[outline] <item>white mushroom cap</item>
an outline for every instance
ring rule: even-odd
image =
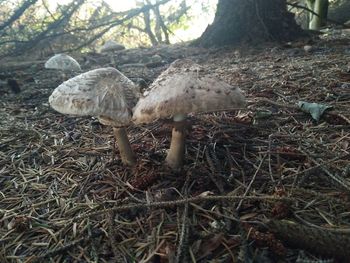
[[[177,115],[184,115],[192,113],[226,110],[245,107],[245,98],[238,87],[234,87],[216,78],[205,75],[200,66],[187,59],[183,60],[177,60],[171,64],[169,68],[160,75],[150,87],[150,91],[147,96],[139,100],[133,111],[133,121],[136,123],[148,123],[160,118],[168,118]]]
[[[68,55],[64,54],[56,54],[48,60],[47,60],[45,64],[45,68],[50,69],[57,69],[65,71],[81,71],[81,68],[79,64],[75,59]]]
[[[116,69],[111,67],[92,70],[77,76],[63,83],[55,89],[49,98],[49,102],[52,108],[61,113],[82,116],[93,116],[98,117],[101,123],[115,127],[121,127],[129,124],[132,114],[131,110],[136,103],[139,95],[136,87],[133,82]]]
[[[106,52],[122,50],[125,49],[125,45],[124,47],[123,45],[116,42],[112,40],[109,40],[101,47],[100,52],[102,53]]]

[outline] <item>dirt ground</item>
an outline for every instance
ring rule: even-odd
[[[94,118],[70,117],[57,113],[48,106],[48,98],[54,88],[71,76],[43,68],[44,60],[28,61],[24,58],[13,58],[0,64],[0,262],[286,262],[350,262],[350,202],[349,198],[350,182],[350,36],[330,34],[310,44],[311,50],[304,50],[305,42],[234,48],[205,49],[180,45],[119,51],[114,54],[117,68],[134,81],[143,78],[148,85],[175,59],[185,57],[190,58],[204,67],[207,72],[241,88],[247,97],[248,108],[237,112],[222,112],[190,116],[191,127],[188,133],[185,166],[181,172],[172,172],[163,163],[169,145],[171,126],[169,122],[162,120],[149,125],[128,127],[128,133],[134,150],[139,158],[136,168],[129,168],[122,165],[113,137],[111,128],[103,126]],[[98,54],[75,55],[84,71],[109,65],[110,57]],[[317,122],[297,106],[299,100],[331,106]]]

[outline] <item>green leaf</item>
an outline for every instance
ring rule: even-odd
[[[310,113],[313,119],[317,121],[319,121],[320,117],[321,117],[325,110],[330,109],[333,107],[321,104],[316,103],[312,103],[301,101],[299,101],[298,104],[299,108],[303,111],[307,113]]]

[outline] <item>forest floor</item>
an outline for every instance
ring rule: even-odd
[[[192,126],[188,134],[185,166],[181,172],[172,172],[163,163],[169,144],[171,129],[169,122],[159,121],[149,125],[128,127],[128,131],[133,148],[138,157],[137,167],[133,168],[124,167],[116,150],[111,127],[101,126],[96,119],[68,117],[53,111],[48,104],[49,94],[65,79],[60,73],[42,68],[44,61],[28,61],[24,58],[15,58],[0,65],[0,262],[286,262],[348,262],[350,257],[350,157],[350,36],[325,37],[314,42],[310,51],[305,51],[303,42],[282,45],[272,44],[254,47],[207,49],[179,45],[119,51],[115,56],[119,69],[131,79],[143,78],[149,85],[174,59],[185,57],[190,58],[204,67],[213,75],[241,88],[249,101],[247,109],[236,112],[223,112],[197,115],[189,117]],[[77,57],[84,71],[108,65],[109,57],[96,54],[86,54]],[[332,106],[316,121],[297,106],[300,101]],[[16,95],[5,81],[10,78],[14,92],[18,83],[20,91]]]

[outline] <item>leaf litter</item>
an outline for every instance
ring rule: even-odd
[[[49,108],[47,100],[54,88],[64,80],[60,74],[43,69],[41,61],[30,67],[23,63],[1,64],[0,77],[9,76],[19,84],[20,92],[15,94],[4,84],[0,88],[0,262],[251,262],[255,260],[280,260],[293,263],[302,256],[306,260],[340,262],[349,257],[348,250],[350,226],[349,213],[350,165],[349,150],[350,134],[349,89],[350,56],[344,52],[348,47],[348,39],[326,39],[316,42],[322,52],[304,52],[302,43],[294,43],[291,47],[266,45],[254,49],[245,47],[213,49],[202,49],[181,45],[137,50],[125,50],[115,56],[121,70],[131,79],[142,78],[149,84],[174,60],[185,55],[205,67],[214,75],[243,89],[249,101],[248,109],[237,112],[222,112],[205,114],[189,117],[192,125],[188,135],[185,166],[181,172],[175,173],[162,165],[170,142],[171,126],[164,120],[148,125],[128,127],[128,133],[134,150],[138,157],[138,164],[134,169],[122,166],[110,128],[102,126],[94,118],[74,118],[62,115]],[[300,100],[328,105],[333,108],[324,112],[316,124],[310,116],[301,112],[297,105]],[[88,61],[83,67],[83,71],[108,65],[109,57],[88,53],[77,60]],[[158,54],[164,61],[152,67],[142,64],[142,58]]]

